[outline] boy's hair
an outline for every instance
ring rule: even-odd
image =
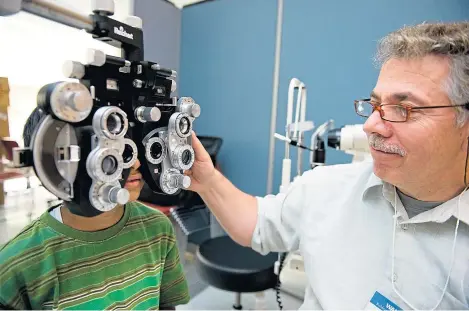
[[[45,115],[43,111],[38,107],[36,107],[32,112],[26,121],[24,126],[23,133],[23,139],[24,145],[25,147],[29,147],[31,143],[31,141],[32,135],[35,130],[39,124],[41,120]]]

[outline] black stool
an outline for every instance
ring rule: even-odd
[[[272,253],[264,256],[249,248],[241,246],[233,241],[229,236],[221,236],[204,242],[199,246],[196,256],[196,267],[202,279],[211,286],[224,290],[236,293],[236,300],[233,308],[237,310],[242,310],[241,299],[241,293],[258,292],[276,287],[277,277],[274,272],[274,264],[278,257],[277,253]]]

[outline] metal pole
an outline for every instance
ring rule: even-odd
[[[75,28],[88,30],[89,31],[93,30],[93,24],[92,19],[88,16],[79,14],[75,12],[60,6],[49,3],[43,0],[23,0],[21,8],[25,11],[32,14]]]
[[[268,168],[267,185],[267,189],[266,194],[271,194],[273,186],[273,180],[275,148],[275,139],[274,135],[276,131],[277,106],[278,104],[278,95],[279,75],[281,44],[282,30],[283,8],[283,0],[278,0],[277,20],[276,35],[275,58],[274,64],[273,85],[271,119],[270,128],[269,147]]]

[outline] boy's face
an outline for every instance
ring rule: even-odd
[[[138,159],[135,163],[131,168],[131,170],[128,178],[124,187],[126,189],[129,191],[129,202],[136,201],[138,198],[140,194],[141,189],[143,188],[144,182],[142,176],[138,170],[141,164],[140,163]]]

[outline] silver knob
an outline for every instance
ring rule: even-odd
[[[134,87],[137,88],[142,88],[143,84],[143,81],[138,79],[134,79],[133,84]]]
[[[124,23],[130,26],[135,28],[142,29],[143,27],[143,22],[141,18],[136,16],[127,16],[124,21]]]
[[[114,0],[93,0],[92,3],[92,11],[97,14],[109,15],[113,15],[114,13]]]
[[[21,10],[22,0],[11,0],[9,1],[2,1],[2,3],[0,7],[0,16],[6,16],[18,13]]]
[[[106,61],[106,54],[103,52],[99,50],[92,49],[88,49],[87,52],[86,57],[87,63],[94,66],[99,66],[97,67],[104,65]]]
[[[159,108],[155,107],[149,107],[139,106],[135,111],[135,113],[136,119],[143,123],[148,122],[155,122],[160,120],[161,116],[161,112]]]
[[[109,188],[105,190],[104,195],[105,201],[108,203],[113,203],[122,205],[128,202],[129,198],[129,193],[127,189],[113,186],[110,186]]]
[[[195,104],[192,104],[189,110],[191,111],[189,112],[187,113],[193,117],[199,117],[201,112],[201,110],[200,105],[193,103]]]
[[[71,92],[72,91],[65,93],[65,105],[66,105],[72,109],[77,112],[83,112],[88,111],[89,107],[93,105],[93,101],[90,93],[88,92],[81,91]]]
[[[178,102],[180,106],[180,111],[186,113],[190,116],[196,118],[200,116],[201,110],[200,106],[197,104],[195,102],[192,98],[188,97],[181,97]]]
[[[93,105],[92,95],[85,85],[75,82],[63,82],[56,85],[49,98],[51,108],[54,115],[60,119],[67,122],[79,122],[85,119],[91,112]]]
[[[65,77],[70,78],[81,79],[85,74],[85,67],[81,63],[73,61],[67,60],[63,65],[62,70]]]
[[[200,116],[201,110],[200,106],[198,104],[194,103],[191,104],[187,103],[188,104],[183,104],[183,106],[181,106],[181,111],[186,113],[190,116],[196,118]]]
[[[171,174],[169,177],[169,182],[171,187],[176,188],[182,188],[186,189],[191,185],[191,181],[190,177],[182,174]]]

